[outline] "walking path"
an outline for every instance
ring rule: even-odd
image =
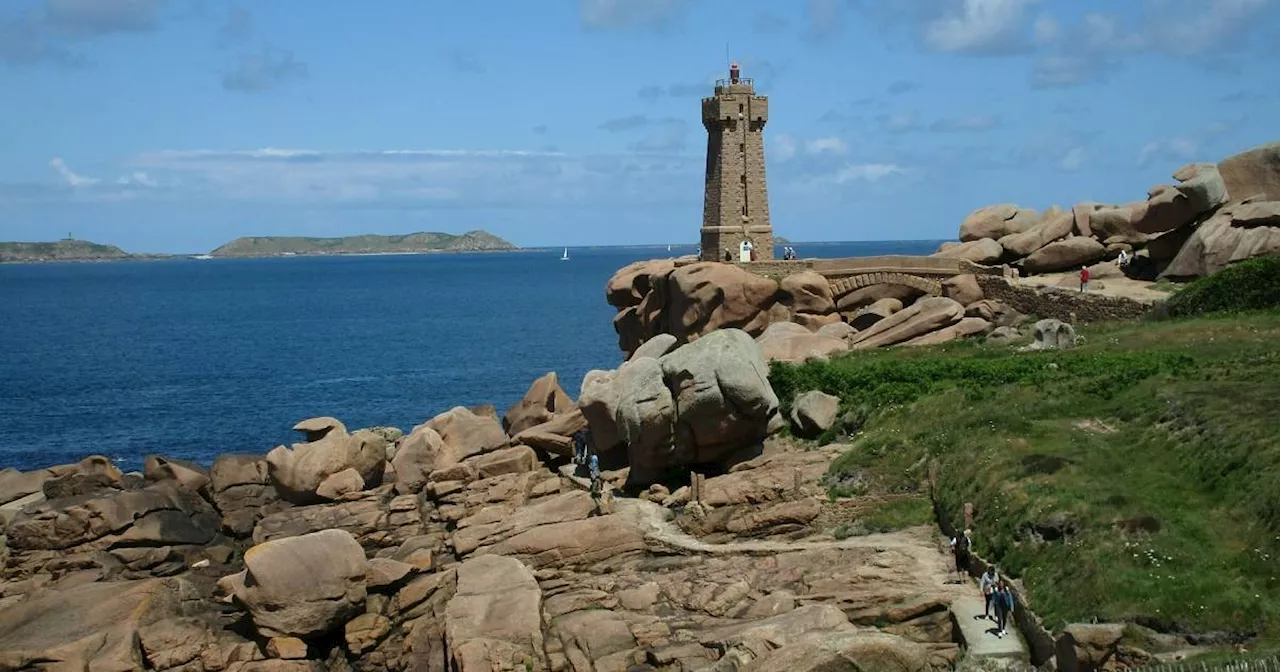
[[[614,498],[611,488],[605,487],[605,499],[612,502],[611,513],[636,522],[646,530],[646,539],[661,546],[685,552],[713,555],[743,554],[748,555],[762,555],[824,549],[872,549],[876,552],[892,550],[908,553],[929,570],[936,583],[935,588],[952,594],[951,611],[970,656],[985,658],[1025,661],[1029,660],[1029,651],[1023,639],[1012,624],[1004,637],[994,635],[995,621],[981,618],[985,602],[971,579],[961,583],[948,583],[954,575],[948,556],[922,535],[919,529],[851,537],[841,540],[779,542],[775,541],[750,541],[723,543],[710,543],[698,539],[680,529],[673,520],[674,514],[668,509],[654,502],[633,498]],[[590,480],[574,474],[573,464],[560,468],[561,474],[579,487],[589,490]]]

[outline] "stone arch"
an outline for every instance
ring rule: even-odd
[[[881,272],[855,275],[837,279],[830,282],[833,298],[837,299],[856,290],[879,284],[893,284],[907,286],[922,292],[928,296],[940,296],[942,292],[941,282],[922,277],[903,273]]]

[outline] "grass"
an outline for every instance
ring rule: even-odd
[[[1199,280],[1179,291],[1166,301],[1159,312],[1170,317],[1184,317],[1214,313],[1280,308],[1280,254],[1246,260],[1229,266],[1214,275]]]
[[[1034,610],[1054,630],[1079,621],[1133,621],[1181,631],[1259,633],[1265,642],[1280,642],[1280,361],[1280,311],[1086,327],[1083,347],[1063,352],[1017,353],[1008,347],[970,343],[857,352],[825,363],[774,366],[770,378],[785,406],[800,391],[819,389],[838,395],[857,423],[850,450],[833,463],[828,479],[834,494],[932,493],[942,509],[958,520],[965,502],[975,504],[974,549],[1024,581]],[[924,514],[922,498],[907,498],[867,515],[890,527]]]

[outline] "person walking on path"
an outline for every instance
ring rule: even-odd
[[[980,591],[984,597],[984,614],[980,617],[989,620],[993,619],[991,613],[993,605],[994,595],[997,586],[999,582],[997,570],[993,567],[988,567],[985,573],[980,577],[979,584]]]
[[[573,462],[580,467],[586,466],[588,453],[588,429],[584,428],[575,433],[573,437],[574,441],[574,455]]]
[[[968,575],[970,566],[971,530],[966,529],[961,535],[952,538],[951,545],[955,558],[956,570],[962,580]]]
[[[1009,586],[1005,581],[1000,580],[994,594],[994,599],[996,611],[997,630],[995,634],[998,637],[1002,637],[1007,634],[1007,628],[1008,620],[1014,609],[1014,602],[1013,595]]]
[[[1087,291],[1088,284],[1090,280],[1090,273],[1087,266],[1082,266],[1080,273],[1080,291],[1083,292]]]
[[[590,489],[590,495],[594,503],[597,514],[603,513],[602,504],[602,482],[597,455],[592,454],[589,459]]]

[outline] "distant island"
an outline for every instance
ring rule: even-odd
[[[64,261],[94,261],[161,258],[167,256],[147,254],[141,255],[127,253],[118,247],[73,239],[64,239],[54,242],[0,242],[0,263],[19,262]]]
[[[483,230],[477,230],[458,235],[434,232],[423,232],[401,235],[362,235],[334,238],[302,237],[241,237],[221,246],[210,253],[214,257],[245,257],[360,254],[392,254],[438,252],[516,250],[515,245]]]

